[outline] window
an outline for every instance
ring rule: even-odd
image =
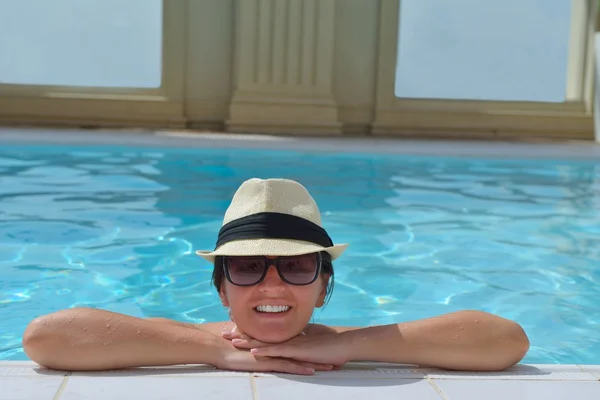
[[[162,52],[162,22],[163,0],[18,0],[0,0],[0,83],[5,84],[93,87],[111,87],[156,88],[161,86]]]
[[[572,0],[400,0],[395,89],[395,96],[401,98],[555,102],[566,101]]]

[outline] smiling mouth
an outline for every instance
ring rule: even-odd
[[[288,312],[291,308],[290,306],[282,306],[264,305],[260,305],[256,307],[255,306],[254,310],[260,313],[271,314],[279,314]]]

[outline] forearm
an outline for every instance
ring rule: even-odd
[[[89,309],[70,309],[38,318],[27,327],[23,337],[23,344],[26,354],[34,361],[45,367],[64,370],[100,370],[132,367],[183,364],[213,364],[217,356],[216,336],[206,332],[175,325],[155,322],[101,310]]]
[[[461,370],[502,370],[515,364],[523,358],[529,347],[528,339],[519,325],[511,321],[486,313],[474,311],[465,311],[432,318],[405,323],[360,329],[343,333],[350,342],[353,350],[352,359],[357,360],[364,360],[401,363]]]

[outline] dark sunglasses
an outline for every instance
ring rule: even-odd
[[[282,281],[292,285],[306,285],[310,284],[316,280],[321,269],[322,260],[320,254],[314,253],[305,255],[291,256],[283,256],[272,259],[262,256],[229,256],[223,257],[223,267],[227,280],[234,285],[241,286],[249,286],[258,284],[263,281],[268,271],[269,266],[274,265]]]

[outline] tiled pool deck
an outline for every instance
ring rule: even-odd
[[[515,400],[600,400],[600,366],[560,365],[518,365],[504,372],[484,373],[464,373],[379,364],[348,364],[344,370],[331,372],[322,372],[310,377],[280,374],[244,373],[217,370],[207,366],[182,366],[99,372],[64,372],[42,369],[30,362],[0,362],[0,400],[30,399],[41,400],[120,399],[233,399],[288,400],[303,399],[357,399],[482,400],[510,399]]]
[[[36,400],[101,399],[262,399],[383,399],[522,400],[600,400],[600,365],[518,365],[504,372],[486,373],[465,373],[370,363],[350,364],[340,371],[318,373],[312,377],[277,374],[247,373],[219,371],[207,366],[183,366],[89,373],[52,371],[40,368],[32,362],[6,361],[0,363],[0,400],[32,399]],[[0,128],[0,140],[6,142],[42,142],[92,144],[110,144],[140,146],[215,147],[231,147],[293,149],[299,150],[316,149],[326,152],[352,151],[370,151],[395,154],[454,156],[474,156],[492,158],[563,158],[577,160],[600,160],[600,145],[589,142],[567,143],[538,143],[396,140],[377,138],[294,138],[251,135],[190,134],[174,132],[140,133],[84,131],[49,129]]]
[[[550,142],[539,140],[535,143],[490,141],[427,140],[393,139],[378,137],[298,137],[246,134],[229,134],[202,132],[194,133],[171,131],[146,132],[128,131],[59,129],[34,129],[15,127],[0,127],[0,141],[6,143],[40,143],[133,146],[170,146],[182,148],[219,148],[240,147],[252,149],[272,149],[307,150],[323,152],[369,152],[391,154],[439,156],[469,156],[491,158],[563,158],[575,160],[600,160],[600,145],[593,142],[574,141],[562,143]]]

